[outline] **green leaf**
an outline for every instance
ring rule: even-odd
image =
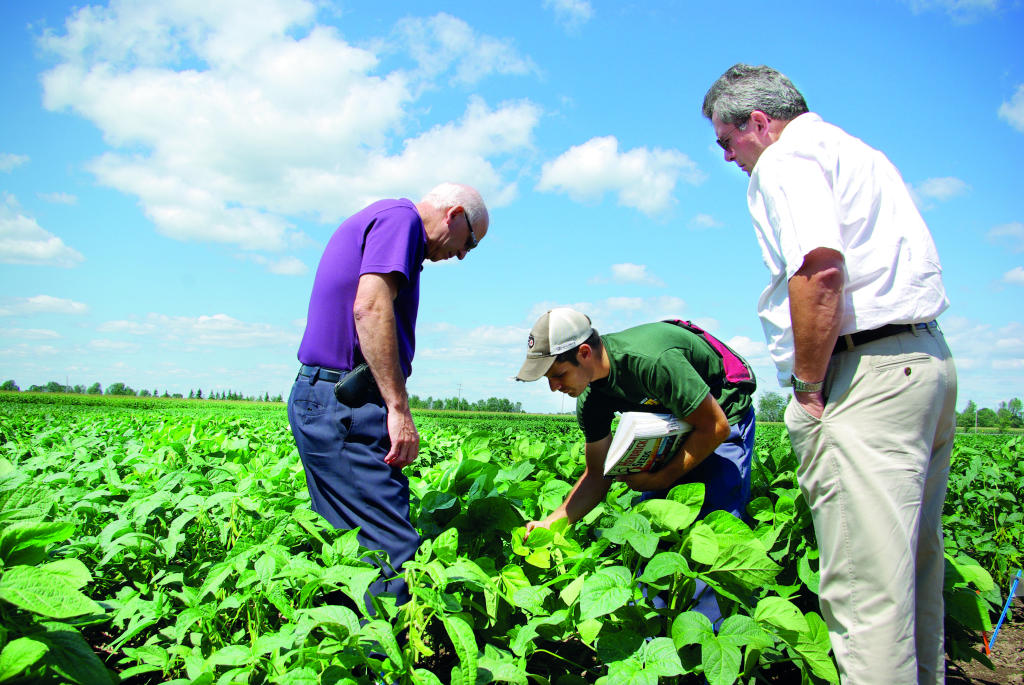
[[[485,682],[505,682],[517,685],[529,685],[524,660],[515,658],[512,654],[487,643],[484,648],[484,653],[478,660],[479,675],[484,678],[489,677]]]
[[[687,483],[676,486],[670,490],[666,499],[683,504],[687,506],[696,506],[698,510],[702,507],[705,497],[705,485],[702,483]]]
[[[368,623],[363,627],[362,634],[371,638],[379,644],[390,661],[399,669],[403,668],[404,664],[400,647],[389,623],[382,620],[375,620]]]
[[[67,540],[75,533],[74,524],[64,522],[48,523],[20,521],[7,525],[0,533],[0,560],[5,566],[30,565],[37,564],[43,559],[46,545]]]
[[[234,644],[225,647],[216,651],[209,657],[208,661],[209,665],[216,666],[239,666],[248,664],[253,657],[251,648],[240,645]]]
[[[643,501],[636,507],[636,511],[647,516],[654,524],[669,531],[682,531],[689,527],[697,518],[700,512],[701,504],[684,503],[666,499],[652,499]]]
[[[420,668],[418,668],[413,671],[412,678],[413,682],[417,685],[445,685],[433,672]]]
[[[588,577],[584,584],[580,599],[581,619],[595,618],[613,612],[627,603],[632,596],[632,577],[628,570],[621,566],[617,566],[602,569]]]
[[[771,596],[761,599],[757,604],[753,618],[759,624],[766,624],[783,639],[792,646],[796,645],[800,633],[808,630],[807,620],[797,607],[791,601],[775,596]]]
[[[105,685],[114,681],[109,672],[81,635],[73,627],[57,622],[44,622],[40,624],[47,630],[34,636],[48,645],[49,651],[45,658],[60,674],[72,682],[84,685]]]
[[[642,650],[642,659],[645,666],[645,670],[652,671],[660,677],[670,677],[683,675],[687,672],[683,667],[677,650],[672,640],[666,637],[657,637],[645,644]]]
[[[701,650],[704,673],[710,685],[732,685],[739,676],[742,659],[741,651],[737,646],[712,638],[705,640],[702,644]]]
[[[661,552],[652,557],[646,566],[639,580],[646,583],[655,582],[667,576],[672,576],[679,574],[686,576],[692,576],[691,571],[685,557],[675,552]]]
[[[713,529],[702,522],[694,526],[689,535],[690,551],[690,557],[698,563],[713,566],[718,556],[718,546],[717,537]]]
[[[709,638],[714,638],[714,631],[712,623],[706,616],[695,611],[687,611],[678,615],[671,626],[671,637],[676,648],[680,649],[688,645],[701,644]]]
[[[992,631],[992,626],[986,601],[974,591],[967,588],[956,588],[944,595],[946,614],[953,619],[970,630],[979,631]]]
[[[47,644],[28,637],[20,637],[7,644],[0,653],[0,683],[8,680],[21,673],[41,659],[48,652]]]
[[[775,644],[775,639],[771,634],[759,627],[752,617],[737,614],[726,618],[722,621],[718,633],[718,640],[730,643],[740,647],[746,646],[752,649],[762,650],[771,647]]]
[[[458,529],[454,528],[448,528],[432,541],[433,550],[438,559],[446,564],[450,564],[454,563],[457,557],[459,537]]]
[[[795,649],[810,667],[813,674],[832,683],[839,683],[839,676],[835,664],[829,654],[831,647],[827,626],[822,618],[816,612],[810,612],[805,616],[808,626],[808,630],[802,634]]]
[[[102,612],[102,608],[69,583],[65,573],[60,570],[54,572],[42,567],[16,566],[6,570],[0,580],[0,598],[25,610],[53,618],[65,618]]]
[[[602,536],[619,545],[629,544],[643,557],[647,558],[652,556],[656,551],[659,538],[652,531],[650,523],[645,517],[633,511],[628,511],[617,518],[612,528],[604,531]]]
[[[66,558],[47,563],[39,567],[43,569],[49,573],[61,576],[69,586],[75,589],[81,589],[92,581],[92,575],[87,566],[77,559],[71,558]]]
[[[475,683],[477,678],[478,658],[478,649],[472,626],[459,616],[455,615],[443,616],[443,624],[459,659],[459,663],[457,672],[463,683]],[[453,670],[453,675],[457,671]]]

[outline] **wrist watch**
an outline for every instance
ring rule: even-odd
[[[818,392],[822,390],[825,381],[821,381],[813,383],[809,383],[801,380],[794,375],[791,374],[790,379],[794,391],[799,392]]]

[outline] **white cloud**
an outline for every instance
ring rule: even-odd
[[[589,0],[544,0],[543,6],[548,9],[553,10],[557,21],[571,32],[575,32],[593,17],[594,11]]]
[[[642,265],[630,263],[620,263],[611,266],[613,280],[618,283],[637,283],[656,286],[660,287],[665,283],[653,275],[648,273],[646,265]]]
[[[933,201],[945,201],[966,194],[971,187],[960,179],[953,177],[939,177],[927,179],[917,184],[907,185],[914,201],[921,210],[929,209],[933,206]]]
[[[100,332],[119,333],[155,338],[156,343],[205,347],[209,346],[223,348],[245,348],[297,344],[298,336],[294,332],[282,330],[269,324],[244,322],[224,314],[206,315],[195,317],[173,316],[151,313],[143,320],[119,320],[106,322],[99,327]]]
[[[692,227],[700,229],[714,228],[721,227],[723,224],[714,218],[712,215],[701,213],[694,216],[690,223]]]
[[[9,328],[7,329],[0,329],[0,336],[11,338],[35,340],[48,339],[56,339],[62,337],[57,331],[46,329],[29,329]]]
[[[650,216],[667,209],[672,203],[672,194],[679,180],[698,185],[705,177],[690,158],[676,150],[637,148],[620,153],[617,140],[613,135],[592,139],[578,146],[574,146],[554,160],[544,164],[537,190],[567,193],[574,201],[590,201],[600,199],[607,191],[616,193],[620,205],[636,208]]]
[[[0,316],[30,315],[37,314],[60,314],[81,315],[89,312],[89,307],[82,303],[67,299],[44,295],[39,295],[26,298],[9,299],[6,304],[0,304]]]
[[[476,33],[465,21],[442,12],[429,18],[407,18],[399,22],[395,31],[397,37],[393,44],[406,44],[419,66],[418,76],[425,80],[434,79],[446,72],[453,71],[455,82],[473,84],[492,74],[525,75],[538,70],[531,60],[518,54],[510,41]]]
[[[29,156],[9,153],[0,153],[0,172],[10,172],[15,168],[28,162],[29,160]]]
[[[427,20],[405,20],[398,29],[413,41],[378,40],[375,48],[350,46],[334,28],[315,24],[317,4],[300,0],[265,0],[255,12],[250,1],[236,0],[202,3],[174,0],[164,3],[123,3],[80,9],[67,20],[65,34],[47,33],[40,42],[61,60],[42,77],[45,107],[53,111],[73,111],[97,126],[111,149],[88,165],[101,183],[138,198],[143,211],[161,233],[176,239],[233,244],[249,250],[284,251],[309,242],[288,217],[312,215],[329,224],[381,196],[408,196],[426,192],[440,178],[471,179],[493,206],[515,196],[515,183],[502,178],[510,155],[526,155],[540,115],[538,107],[522,102],[489,107],[480,99],[471,100],[461,120],[424,131],[416,129],[420,95],[453,80],[471,83],[488,75],[529,73],[534,67],[507,43],[475,32],[463,21],[441,14]],[[381,69],[380,57],[397,49],[401,44],[421,60],[418,70]],[[278,263],[285,270],[298,268],[294,263]]]
[[[42,357],[51,357],[59,355],[59,350],[55,347],[51,345],[40,345],[37,343],[24,343],[5,348],[0,348],[0,357],[7,357],[21,359],[39,360]]]
[[[907,0],[914,14],[933,10],[945,12],[952,19],[956,22],[971,22],[984,15],[992,13],[999,9],[1001,0]]]
[[[1020,222],[1013,222],[997,226],[990,230],[986,236],[990,242],[1004,245],[1015,252],[1019,252],[1024,251],[1024,223]]]
[[[310,270],[303,261],[293,256],[288,256],[277,259],[273,259],[257,254],[244,254],[239,257],[250,260],[265,267],[268,272],[279,275],[303,276]]]
[[[55,204],[73,205],[77,204],[78,199],[75,195],[63,192],[54,192],[50,193],[37,193],[37,196],[44,201]]]
[[[84,260],[82,254],[66,245],[63,240],[42,228],[35,219],[22,214],[15,198],[5,193],[0,204],[0,262],[12,264],[21,264],[64,267],[69,268]]]
[[[127,353],[136,352],[142,349],[142,346],[137,343],[132,342],[104,339],[94,339],[89,344],[90,348],[102,352],[106,352]]]
[[[1018,266],[1004,274],[1001,280],[1005,283],[1017,285],[1024,285],[1024,267]]]
[[[1009,102],[1002,103],[998,111],[999,117],[1007,122],[1019,131],[1024,132],[1024,84],[1018,86],[1015,93]]]

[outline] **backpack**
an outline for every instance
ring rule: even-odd
[[[753,393],[756,389],[756,378],[754,372],[745,360],[726,345],[710,334],[691,322],[679,319],[668,319],[663,322],[681,327],[702,338],[719,356],[722,360],[725,372],[725,384],[740,389],[749,394]]]

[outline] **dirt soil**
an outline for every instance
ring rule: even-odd
[[[991,670],[976,661],[966,662],[947,662],[946,675],[946,685],[1024,685],[1024,599],[1018,594],[1011,605],[1011,609],[999,630],[990,658],[996,670]],[[984,644],[980,635],[978,644]]]

